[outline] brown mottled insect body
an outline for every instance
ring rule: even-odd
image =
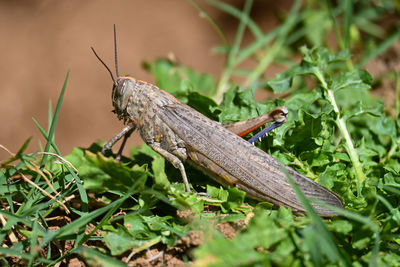
[[[179,169],[185,182],[186,190],[190,192],[183,161],[188,161],[194,166],[202,170],[221,183],[237,187],[247,192],[249,196],[261,200],[267,200],[278,205],[290,206],[296,210],[303,210],[282,169],[282,164],[272,157],[214,121],[206,117],[185,104],[181,103],[172,96],[153,85],[130,77],[119,77],[113,89],[113,104],[118,117],[137,128],[143,140],[153,149]],[[285,167],[296,183],[308,197],[313,197],[335,206],[341,206],[340,198],[328,190],[306,177],[286,166]],[[314,207],[323,215],[334,215],[330,211],[317,206]]]
[[[284,205],[299,211],[304,211],[302,206],[286,177],[284,167],[306,196],[320,200],[332,206],[342,207],[342,202],[337,195],[289,167],[282,164],[274,158],[251,144],[237,135],[246,132],[248,128],[256,128],[270,121],[281,123],[286,122],[287,109],[283,107],[274,109],[272,112],[250,120],[226,125],[226,127],[206,117],[192,108],[182,103],[166,92],[149,83],[126,76],[117,78],[114,82],[112,97],[114,111],[118,117],[127,124],[123,131],[106,144],[103,150],[109,149],[123,136],[125,142],[127,137],[134,129],[138,129],[141,137],[148,145],[179,169],[187,191],[190,189],[183,162],[185,161],[202,170],[221,183],[237,187],[245,191],[248,196],[261,200],[266,200],[278,205]],[[312,205],[322,216],[333,216],[337,214],[317,205]],[[249,127],[244,127],[247,122]]]

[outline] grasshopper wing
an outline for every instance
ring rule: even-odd
[[[289,167],[285,166],[274,158],[223,127],[216,122],[211,120],[188,106],[181,104],[165,105],[157,115],[186,143],[188,161],[208,174],[221,183],[233,185],[247,192],[248,196],[261,200],[266,200],[278,205],[288,206],[298,211],[305,211],[291,186],[282,168],[285,168],[305,195],[310,198],[315,198],[335,207],[343,207],[342,202],[337,195]],[[313,205],[317,212],[323,216],[333,216],[338,214],[317,205]]]

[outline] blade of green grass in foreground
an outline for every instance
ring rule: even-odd
[[[54,141],[49,139],[49,135],[47,133],[35,118],[32,118],[32,119],[39,130],[43,137],[51,143],[51,145],[53,148],[57,153],[57,154],[61,155],[61,153],[60,151],[54,142]]]
[[[19,159],[23,153],[27,148],[29,144],[32,139],[32,137],[29,137],[24,143],[19,150],[15,155],[7,159],[6,159],[2,162],[0,162],[0,168],[3,168],[10,163],[14,161]]]
[[[68,71],[59,97],[57,103],[57,104],[48,135],[48,137],[44,152],[49,152],[52,142],[54,138],[55,129],[58,119],[66,87],[69,75],[69,71]],[[21,214],[21,213],[26,207],[29,208],[31,207],[33,203],[35,203],[37,199],[37,198],[41,196],[39,194],[36,198],[32,198],[33,194],[35,193],[37,189],[33,187],[29,192],[27,196],[27,201],[22,203],[16,214]],[[44,167],[44,165],[47,159],[48,154],[44,154],[41,163],[41,171]],[[36,179],[35,177],[34,183],[36,184],[39,182],[40,178],[40,174],[37,174]]]
[[[65,258],[69,255],[75,252],[85,242],[99,229],[107,222],[114,213],[124,202],[126,200],[131,197],[131,195],[135,193],[139,185],[141,185],[145,179],[145,176],[137,180],[134,184],[128,191],[125,196],[113,202],[107,206],[93,211],[85,215],[71,223],[63,227],[59,230],[55,232],[50,232],[44,237],[42,242],[41,247],[43,247],[50,243],[52,240],[70,236],[76,234],[77,230],[84,231],[87,224],[92,221],[97,217],[106,212],[107,212],[100,222],[96,226],[89,234],[82,236],[78,234],[78,239],[73,249],[69,250],[67,253],[60,257],[47,266],[52,266]]]
[[[369,266],[378,266],[378,263],[380,236],[379,228],[377,224],[369,218],[361,215],[354,212],[352,212],[325,204],[321,201],[312,199],[311,202],[315,203],[321,206],[322,207],[330,209],[338,214],[351,220],[357,221],[364,225],[368,226],[370,228],[374,235],[374,247],[372,250],[371,258],[369,262]],[[382,201],[382,197],[377,196],[378,199]]]
[[[55,128],[57,124],[60,111],[66,87],[69,75],[69,71],[68,71],[59,97],[57,103],[53,118],[52,117],[50,129],[48,135],[47,141],[44,152],[49,152],[53,139],[54,141]],[[44,166],[44,162],[45,163],[47,158],[46,154],[45,154],[42,159],[41,165]]]
[[[312,240],[314,241],[318,240],[318,242],[307,242],[310,247],[310,252],[315,266],[319,266],[322,264],[321,260],[324,255],[332,262],[338,262],[346,266],[350,266],[351,264],[347,259],[341,252],[332,235],[327,228],[321,217],[318,215],[305,196],[298,187],[288,173],[285,168],[282,167],[282,171],[284,171],[288,180],[296,194],[301,203],[306,211],[310,219],[312,224],[316,228],[308,230],[308,233],[314,235],[315,239]],[[305,240],[312,241],[306,237],[305,236]]]

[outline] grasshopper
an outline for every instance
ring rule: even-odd
[[[180,171],[187,192],[191,191],[183,162],[187,162],[207,174],[218,182],[224,185],[234,186],[246,192],[247,196],[255,199],[289,207],[298,212],[305,211],[287,179],[287,172],[307,197],[317,199],[335,207],[342,207],[343,205],[339,196],[289,167],[284,165],[271,156],[244,139],[240,137],[268,122],[276,122],[262,132],[262,135],[286,121],[287,111],[285,107],[277,108],[267,114],[249,120],[223,125],[208,118],[192,108],[182,103],[170,94],[147,82],[136,79],[130,76],[119,76],[117,65],[116,33],[114,28],[115,57],[116,79],[114,79],[113,73],[92,48],[95,55],[106,68],[110,74],[113,81],[112,95],[113,111],[127,126],[104,146],[103,151],[110,149],[120,138],[125,137],[118,153],[119,157],[126,140],[133,131],[137,129],[144,142],[161,155]],[[338,214],[318,205],[312,204],[316,211],[323,216],[334,216]]]

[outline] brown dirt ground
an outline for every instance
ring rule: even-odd
[[[68,69],[70,75],[56,131],[56,142],[63,155],[70,153],[73,147],[86,147],[96,140],[108,140],[122,129],[122,124],[111,111],[111,81],[109,75],[90,51],[90,46],[94,46],[105,61],[112,66],[113,58],[113,41],[112,24],[117,24],[119,53],[119,67],[121,74],[130,74],[140,79],[153,81],[151,76],[141,68],[141,61],[146,60],[151,62],[172,52],[182,63],[202,72],[208,72],[217,77],[224,64],[223,56],[212,55],[211,49],[221,42],[208,22],[200,17],[198,11],[186,1],[179,0],[159,1],[154,0],[80,1],[24,0],[26,1],[0,1],[0,35],[4,38],[0,45],[1,56],[0,73],[0,124],[0,144],[15,153],[28,137],[34,136],[28,151],[32,152],[38,149],[39,140],[43,145],[44,141],[32,120],[32,116],[46,129],[49,99],[55,105]],[[261,26],[266,31],[275,25],[277,8],[275,1],[255,1],[253,15]],[[235,31],[237,24],[235,19],[206,5],[200,0],[199,3],[206,8],[227,33],[230,38]],[[141,143],[137,135],[130,139],[128,146]],[[4,150],[0,149],[0,161],[9,156]],[[284,1],[278,4],[282,9],[291,6]],[[233,1],[240,7],[242,1]]]

